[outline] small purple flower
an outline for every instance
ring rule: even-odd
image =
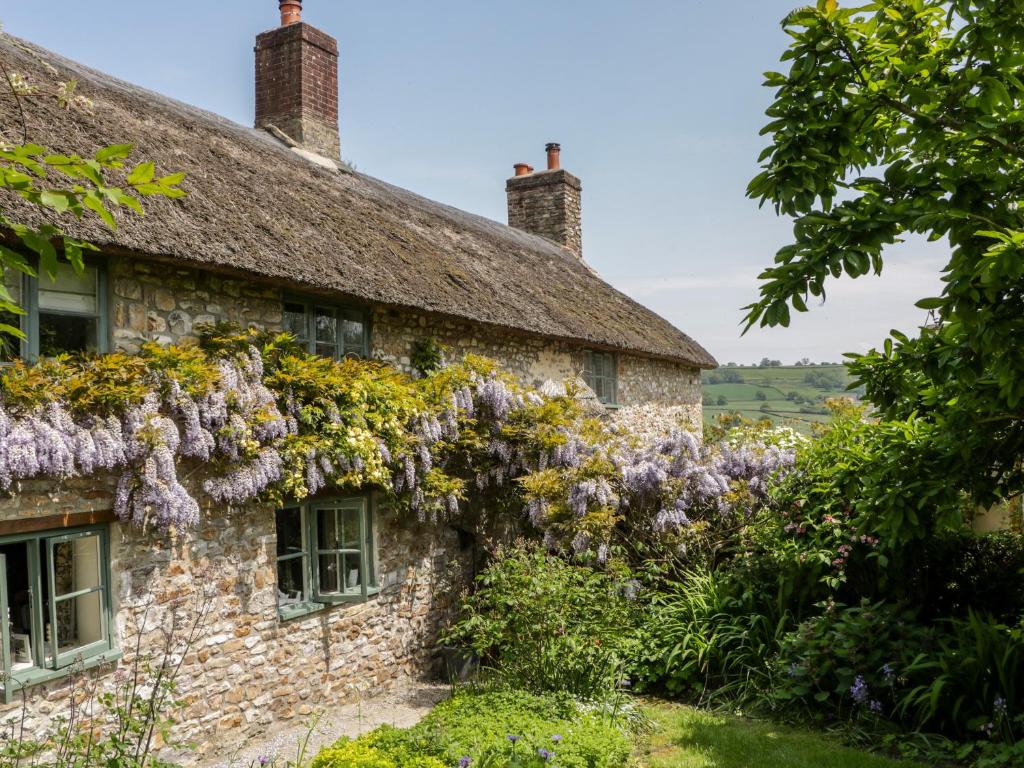
[[[471,762],[471,758],[468,756],[464,756],[459,759],[458,764],[459,768],[468,768]]]
[[[862,676],[858,675],[855,679],[853,684],[849,690],[851,696],[857,704],[863,705],[867,703],[869,698],[869,691],[867,683]]]
[[[548,750],[544,748],[538,748],[537,753],[540,758],[545,761],[549,760],[554,754]]]
[[[522,737],[518,735],[514,735],[511,734],[507,735],[507,739],[514,744],[519,741]]]
[[[997,718],[1006,718],[1008,711],[1006,700],[1003,697],[997,696],[993,703],[993,711]]]
[[[880,701],[876,700],[872,700],[869,705],[870,711],[877,714],[881,713],[882,709],[882,705]]]
[[[556,734],[551,736],[551,740],[556,744],[560,743],[563,737],[559,734]]]
[[[260,755],[258,758],[258,762],[260,766],[266,766],[270,761],[270,757],[265,755]]]

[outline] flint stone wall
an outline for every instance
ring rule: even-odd
[[[364,603],[334,606],[296,620],[280,621],[277,611],[275,509],[264,504],[220,509],[206,501],[199,527],[176,537],[142,531],[128,523],[109,523],[111,592],[116,643],[125,656],[119,661],[65,679],[27,689],[25,733],[38,736],[68,711],[72,692],[85,712],[98,692],[111,689],[129,673],[138,638],[142,654],[159,654],[171,615],[176,612],[183,635],[205,602],[210,611],[179,671],[177,696],[184,704],[175,714],[174,741],[196,743],[197,751],[169,756],[190,764],[225,757],[248,739],[262,736],[271,726],[300,719],[321,707],[350,704],[380,693],[427,669],[440,625],[450,611],[470,555],[459,550],[456,533],[450,528],[417,525],[383,509],[378,515],[376,536],[381,592]],[[17,496],[0,497],[0,521],[111,509],[114,481],[109,478],[79,478],[69,482],[33,481],[20,483]],[[22,718],[22,704],[18,696],[11,705],[0,704],[0,722],[5,730]]]

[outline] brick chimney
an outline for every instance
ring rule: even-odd
[[[506,182],[508,202],[508,222],[510,226],[547,238],[562,246],[582,260],[581,203],[582,186],[580,179],[560,167],[560,144],[550,143],[546,146],[547,156],[547,169],[536,173],[528,164],[520,163],[515,165],[515,175]]]
[[[279,4],[282,26],[257,36],[255,48],[256,128],[275,127],[299,144],[302,148],[331,159],[340,159],[340,142],[338,124],[338,47],[335,39],[301,20],[302,0],[282,0]]]

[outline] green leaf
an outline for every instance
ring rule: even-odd
[[[68,210],[75,198],[64,192],[46,190],[41,192],[39,196],[41,204],[54,209],[58,214],[66,212]]]
[[[137,165],[129,175],[127,181],[128,185],[135,186],[147,183],[151,181],[155,174],[155,165],[151,162],[144,162]]]
[[[99,193],[92,191],[88,191],[83,198],[83,203],[86,207],[95,212],[110,229],[116,229],[117,225],[113,216],[105,206]]]
[[[95,156],[96,161],[102,164],[108,163],[128,157],[133,148],[133,144],[118,144],[105,147],[98,151]]]

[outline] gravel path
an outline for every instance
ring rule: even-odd
[[[348,704],[325,711],[310,737],[307,749],[307,759],[316,754],[318,750],[344,736],[354,737],[385,724],[401,727],[408,727],[418,723],[437,703],[450,696],[451,686],[441,684],[414,682],[407,686],[389,692],[379,697],[366,699],[360,703]],[[276,730],[268,731],[263,739],[250,741],[233,753],[204,760],[201,765],[211,768],[248,768],[262,756],[278,756],[282,762],[295,759],[299,741],[306,736],[309,723],[308,718],[303,718],[301,722],[280,726]]]

